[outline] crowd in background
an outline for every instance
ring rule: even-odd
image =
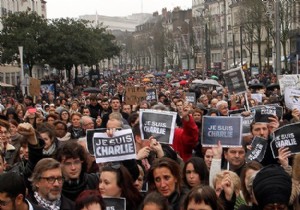
[[[126,210],[189,210],[202,209],[209,210],[264,209],[300,209],[300,167],[300,155],[294,155],[286,148],[279,148],[279,158],[273,158],[270,144],[274,130],[284,125],[300,122],[300,110],[290,110],[286,108],[278,86],[266,87],[277,82],[276,74],[259,74],[254,77],[246,76],[250,88],[252,84],[262,84],[253,87],[244,95],[229,94],[221,74],[215,77],[221,86],[198,86],[191,83],[197,76],[189,72],[179,73],[169,72],[171,77],[166,77],[167,73],[151,78],[150,82],[143,82],[141,76],[134,76],[103,78],[93,84],[100,90],[96,93],[83,92],[92,82],[79,85],[64,82],[56,84],[55,92],[46,92],[37,98],[27,95],[22,99],[4,92],[1,97],[0,140],[0,209],[65,209],[105,209],[104,197],[126,198]],[[249,135],[243,137],[241,147],[224,148],[220,142],[213,147],[201,146],[202,116],[229,116],[229,111],[275,103],[284,107],[283,119],[273,117],[268,123],[252,122]],[[110,162],[97,164],[93,155],[89,154],[87,147],[87,130],[101,128],[110,136],[118,129],[132,129],[136,147],[136,159]],[[154,138],[142,139],[139,123],[139,109],[153,109],[177,112],[176,127],[172,145],[162,144]],[[157,100],[139,102],[134,105],[126,104],[124,97],[126,86],[141,86],[157,89]],[[264,137],[268,143],[267,150],[262,161],[246,162],[246,153],[254,136]],[[196,103],[188,103],[185,99],[185,92],[196,92]],[[251,92],[261,93],[263,97],[261,103],[251,97]],[[187,80],[186,84],[178,84],[182,80]]]

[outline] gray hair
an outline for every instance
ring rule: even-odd
[[[216,105],[216,107],[219,111],[221,108],[221,106],[226,105],[228,105],[228,102],[223,100],[219,101]]]
[[[152,107],[152,109],[165,111],[169,111],[169,108],[163,104],[159,103],[155,105]]]
[[[33,191],[36,191],[37,189],[36,184],[40,179],[43,173],[46,171],[59,168],[59,169],[61,168],[60,164],[61,163],[56,160],[52,158],[44,158],[39,161],[38,162],[34,168],[32,175],[30,179],[30,180],[32,183],[32,187]]]

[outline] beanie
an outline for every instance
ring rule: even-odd
[[[292,187],[292,183],[291,178],[288,174],[281,166],[272,164],[265,167],[258,172],[253,182],[253,191],[259,207],[262,208],[268,204],[278,203],[280,204],[284,204],[288,205],[291,194]]]

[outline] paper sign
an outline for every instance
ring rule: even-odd
[[[300,90],[292,88],[285,88],[284,95],[285,104],[288,109],[293,110],[295,108],[297,108],[300,112]]]
[[[222,146],[227,147],[232,147],[241,146],[242,136],[242,117],[234,116],[226,117],[216,116],[204,116],[203,118],[202,137],[202,145],[205,146],[210,146],[217,145],[218,141],[221,141]]]
[[[195,92],[186,92],[185,95],[185,99],[187,102],[195,104],[196,102],[196,96]]]
[[[106,210],[126,210],[126,199],[124,198],[118,198],[108,197],[104,197],[103,199],[106,206]]]
[[[160,142],[160,143],[171,144],[173,143],[173,139],[174,135],[177,113],[175,112],[163,111],[159,110],[147,109],[141,109],[139,115],[140,124],[141,138],[144,139],[148,139],[152,136]]]
[[[234,91],[235,94],[241,94],[246,92],[247,91],[247,87],[245,77],[243,72],[241,68],[236,68],[224,72],[224,78],[225,82],[228,87],[229,92],[231,95]]]
[[[290,152],[294,154],[300,153],[300,123],[295,123],[293,124],[285,125],[274,131],[273,135],[273,139],[271,143],[271,148],[273,155],[274,158],[278,157],[278,149],[282,147],[288,147]]]
[[[251,145],[252,149],[247,152],[246,157],[246,162],[249,162],[255,160],[259,162],[261,162],[263,160],[267,147],[268,143],[267,139],[266,139],[256,136],[252,141]]]
[[[269,104],[271,105],[265,105],[253,107],[250,109],[253,114],[255,115],[254,118],[255,122],[258,122],[269,123],[269,117],[276,116],[278,117],[278,120],[282,119],[283,113],[283,109],[281,106],[275,105]]]
[[[96,163],[108,162],[124,160],[132,159],[136,159],[136,153],[135,142],[133,134],[131,129],[124,129],[126,130],[116,131],[113,136],[114,137],[108,137],[106,133],[99,133],[95,132],[93,136],[93,144],[94,154],[96,161]]]
[[[278,79],[281,93],[281,95],[283,95],[285,88],[289,87],[296,88],[294,89],[299,88],[300,88],[300,75],[294,74],[291,74],[287,75],[278,75]]]
[[[157,94],[157,93],[156,89],[150,88],[152,89],[147,89],[146,92],[146,98],[147,102],[150,102],[157,101],[157,97],[158,99]]]

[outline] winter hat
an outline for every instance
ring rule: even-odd
[[[284,170],[281,166],[276,165],[272,164],[272,165],[267,166],[260,170],[257,174],[253,182],[253,191],[259,207],[262,208],[268,204],[278,203],[280,204],[284,204],[288,205],[289,201],[291,195],[292,185],[291,177]]]

